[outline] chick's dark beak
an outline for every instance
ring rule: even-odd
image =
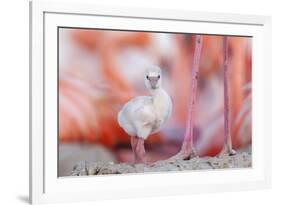
[[[155,89],[156,89],[159,78],[157,77],[149,77],[149,80],[152,88]]]

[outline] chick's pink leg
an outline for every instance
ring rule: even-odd
[[[131,136],[131,144],[133,155],[133,163],[136,163],[137,157],[136,152],[136,148],[138,140],[136,136]]]
[[[137,142],[135,151],[136,155],[136,159],[135,163],[146,163],[145,156],[144,140],[145,139],[141,138],[137,137]]]

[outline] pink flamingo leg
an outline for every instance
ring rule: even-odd
[[[195,47],[193,63],[192,68],[192,77],[190,89],[190,95],[188,107],[188,112],[186,126],[186,130],[184,138],[180,152],[173,157],[172,158],[188,159],[197,155],[194,148],[193,141],[193,113],[195,102],[196,97],[198,80],[199,74],[199,69],[200,59],[202,47],[202,36],[200,35],[196,35],[195,42]]]
[[[188,116],[186,126],[186,130],[181,150],[183,154],[184,158],[188,158],[192,156],[192,155],[196,155],[195,152],[193,142],[193,113],[195,102],[197,90],[198,81],[199,73],[199,69],[200,59],[202,47],[202,36],[200,35],[196,35],[195,43],[195,47],[194,58],[192,68],[192,78],[190,90],[190,96],[188,108]]]
[[[225,143],[223,148],[220,154],[227,154],[232,155],[236,154],[235,150],[232,149],[232,143],[230,131],[230,125],[229,114],[230,110],[229,99],[229,88],[228,69],[228,38],[229,37],[225,36],[223,38],[223,49],[224,57],[223,61],[224,77],[224,135]]]

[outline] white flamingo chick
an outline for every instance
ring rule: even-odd
[[[132,99],[126,103],[118,114],[118,121],[119,125],[123,128],[126,133],[131,136],[131,143],[132,149],[134,156],[134,163],[146,163],[145,156],[144,140],[148,138],[148,136],[159,131],[161,127],[169,118],[171,114],[172,110],[172,102],[170,97],[167,93],[161,86],[161,78],[162,80],[161,69],[158,67],[151,67],[146,71],[145,80],[145,84],[151,95],[149,96],[139,96]]]

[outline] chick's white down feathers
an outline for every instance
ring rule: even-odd
[[[149,91],[151,95],[149,96],[139,96],[132,99],[126,103],[118,114],[118,121],[119,125],[123,128],[126,133],[131,136],[136,136],[140,138],[146,139],[150,135],[154,133],[159,131],[161,127],[169,118],[171,114],[172,110],[172,102],[170,97],[167,93],[161,86],[161,80],[162,78],[161,69],[157,67],[151,67],[146,71],[145,80],[145,84]]]

